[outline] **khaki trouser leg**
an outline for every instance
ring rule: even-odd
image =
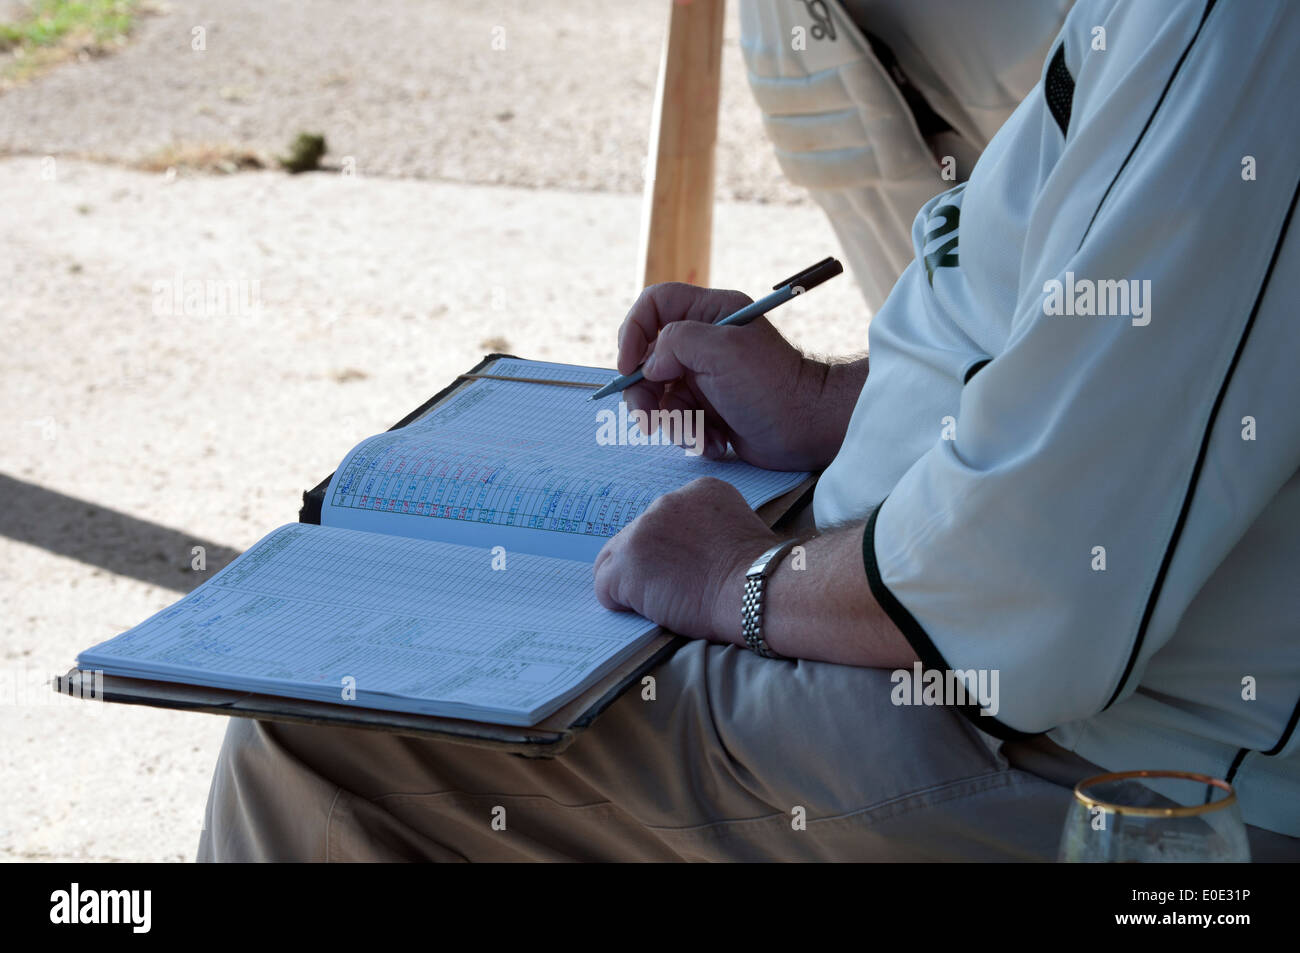
[[[645,702],[634,688],[613,705],[556,760],[533,760],[473,747],[372,732],[232,720],[214,777],[199,855],[200,860],[751,860],[1052,859],[1070,795],[1069,789],[1011,767],[961,715],[938,707],[897,707],[889,701],[889,672],[812,663],[765,660],[736,648],[691,642],[655,672],[657,700]],[[505,830],[492,828],[499,809],[504,809]]]

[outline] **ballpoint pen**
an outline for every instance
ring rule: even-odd
[[[775,286],[772,293],[742,308],[720,321],[714,322],[717,326],[738,326],[747,324],[767,312],[801,294],[830,278],[842,273],[843,265],[833,257],[828,257]],[[616,378],[591,395],[590,400],[596,400],[620,391],[644,379],[642,365],[633,372]]]

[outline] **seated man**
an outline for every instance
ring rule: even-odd
[[[1052,859],[1073,782],[1101,770],[1178,769],[1229,779],[1237,790],[1256,859],[1300,858],[1300,661],[1295,632],[1300,613],[1300,405],[1294,384],[1300,327],[1290,313],[1300,285],[1300,244],[1289,233],[1300,188],[1300,128],[1276,112],[1300,83],[1300,8],[1283,2],[1134,4],[1083,0],[1072,9],[1036,88],[995,135],[965,183],[926,202],[912,225],[914,256],[871,325],[871,362],[823,363],[801,356],[763,319],[742,329],[711,324],[748,299],[736,293],[665,284],[645,290],[619,332],[619,370],[628,371],[650,353],[645,382],[626,393],[632,406],[704,409],[715,455],[727,446],[758,466],[824,469],[797,560],[778,549],[761,595],[762,616],[741,622],[747,571],[780,541],[726,484],[701,480],[659,500],[606,546],[595,563],[595,590],[605,605],[634,610],[694,640],[657,670],[654,699],[629,691],[558,759],[537,762],[479,749],[373,733],[232,720],[213,782],[200,859]],[[985,689],[975,704],[935,706],[903,694],[890,670],[978,672]]]

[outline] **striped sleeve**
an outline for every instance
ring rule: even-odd
[[[1295,466],[1300,446],[1266,451],[1251,465],[1272,475],[1247,487],[1218,486],[1246,446],[1238,414],[1224,414],[1225,398],[1251,385],[1238,374],[1245,349],[1281,349],[1294,362],[1295,322],[1286,317],[1298,290],[1293,271],[1277,267],[1286,252],[1300,180],[1300,128],[1275,113],[1300,85],[1300,12],[1284,4],[1236,5],[1184,4],[1158,39],[1124,45],[1119,19],[1105,59],[1067,41],[1065,60],[1077,82],[1067,129],[1046,101],[1013,142],[993,143],[968,185],[966,206],[978,206],[980,190],[1013,189],[1000,175],[999,150],[1034,149],[1055,136],[1056,169],[1036,198],[1021,259],[1021,289],[1006,346],[964,385],[953,439],[938,439],[902,477],[868,521],[863,562],[874,594],[929,668],[998,672],[997,712],[975,716],[993,734],[1033,733],[1095,714],[1133,690],[1150,655],[1168,641],[1198,589]],[[1190,543],[1185,529],[1207,487],[1229,503],[1216,512],[1215,530]],[[1281,431],[1300,433],[1295,393],[1271,393],[1259,399]],[[1146,95],[1158,73],[1150,105],[1116,120],[1111,112]],[[963,219],[962,244],[981,241],[977,220]]]

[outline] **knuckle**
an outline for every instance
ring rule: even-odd
[[[647,514],[653,513],[656,520],[670,519],[681,510],[688,485],[669,492],[657,498],[647,510]]]
[[[693,286],[680,282],[672,281],[656,283],[647,287],[643,293],[646,296],[661,300],[679,295]]]
[[[670,492],[655,499],[650,503],[638,518],[628,525],[627,530],[634,533],[638,531],[637,527],[647,519],[654,519],[663,513],[665,509],[671,505],[670,499],[674,494]]]
[[[677,491],[681,505],[688,506],[694,503],[697,507],[700,501],[716,499],[722,492],[729,488],[729,484],[716,478],[707,476],[695,479]]]

